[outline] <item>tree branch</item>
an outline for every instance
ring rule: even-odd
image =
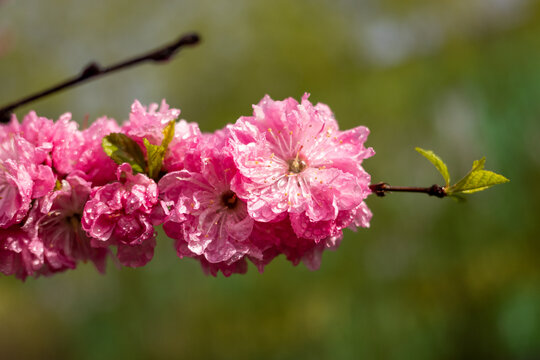
[[[0,123],[5,123],[9,121],[10,115],[16,108],[68,88],[73,87],[89,80],[148,61],[157,62],[165,62],[173,58],[179,51],[182,47],[195,45],[200,42],[200,38],[198,34],[194,33],[190,33],[182,36],[176,41],[172,43],[155,50],[118,63],[107,67],[102,67],[98,64],[94,62],[86,66],[78,76],[74,77],[42,91],[19,100],[0,108]]]
[[[382,183],[372,184],[369,186],[372,191],[376,195],[381,197],[386,195],[386,193],[391,192],[406,192],[421,193],[425,193],[431,196],[435,196],[441,198],[448,196],[444,188],[436,184],[429,187],[406,187],[390,186],[389,184],[381,182]]]

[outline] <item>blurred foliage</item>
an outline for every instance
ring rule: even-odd
[[[0,278],[0,346],[2,359],[56,358],[61,359],[127,358],[132,359],[354,359],[531,359],[540,357],[540,269],[539,265],[540,167],[540,2],[531,0],[388,0],[160,1],[0,0],[0,103],[6,103],[73,75],[93,59],[106,65],[174,39],[183,31],[198,30],[205,41],[164,66],[146,65],[108,77],[38,102],[19,111],[19,117],[31,109],[51,118],[69,110],[80,121],[106,114],[120,120],[126,118],[134,98],[146,103],[166,98],[171,105],[182,108],[182,118],[200,123],[203,130],[212,131],[251,113],[251,105],[267,93],[276,99],[311,92],[311,101],[329,103],[343,129],[363,124],[372,130],[368,143],[378,154],[364,163],[374,182],[385,181],[395,185],[428,186],[441,179],[413,150],[416,145],[436,151],[456,173],[466,173],[472,160],[487,155],[491,169],[510,178],[513,182],[473,196],[465,205],[414,194],[392,194],[384,198],[369,197],[368,203],[374,214],[370,229],[347,233],[339,251],[325,254],[321,270],[312,273],[302,266],[293,267],[280,257],[261,275],[252,266],[247,275],[213,278],[204,276],[195,261],[177,259],[170,240],[160,236],[155,259],[143,269],[119,269],[111,264],[103,277],[89,265],[49,278],[31,279],[23,283],[9,277]]]

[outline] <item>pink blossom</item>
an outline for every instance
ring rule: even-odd
[[[22,123],[19,123],[15,115],[12,115],[10,123],[3,126],[4,130],[4,138],[7,139],[7,137],[15,134],[19,135],[35,146],[36,152],[41,153],[44,162],[48,159],[47,165],[51,165],[51,160],[49,154],[53,148],[52,139],[54,135],[54,122],[46,117],[39,117],[34,111],[30,111],[23,119]]]
[[[7,228],[22,221],[30,209],[31,200],[43,196],[53,189],[55,180],[54,176],[50,167],[43,165],[38,165],[42,160],[42,153],[38,153],[33,145],[24,139],[17,135],[12,135],[7,139],[0,143],[0,228]]]
[[[137,99],[132,105],[129,120],[122,127],[122,131],[128,136],[139,144],[145,153],[144,138],[154,145],[160,145],[163,140],[163,131],[170,122],[176,120],[180,113],[179,109],[170,109],[164,99],[158,109],[158,104],[152,103],[147,107],[143,106]],[[164,159],[163,166],[164,170],[169,171],[182,170],[185,154],[195,148],[201,135],[198,125],[195,123],[189,123],[184,120],[179,120],[175,125],[175,133]]]
[[[7,160],[0,163],[0,228],[7,228],[12,225],[21,221],[26,215],[30,207],[30,203],[32,196],[32,191],[33,183],[30,175],[24,167],[11,160]]]
[[[79,160],[75,166],[76,169],[81,170],[85,173],[87,178],[94,186],[99,185],[103,185],[116,179],[115,174],[118,166],[111,158],[107,156],[102,147],[102,141],[105,136],[115,132],[120,132],[120,128],[115,121],[106,117],[101,117],[94,122],[90,127],[82,131],[83,143],[80,152]]]
[[[175,239],[177,252],[180,257],[191,257],[203,259],[202,264],[209,263],[208,268],[217,269],[222,269],[224,274],[234,270],[243,269],[243,265],[233,265],[242,259],[245,255],[256,256],[263,256],[257,248],[251,244],[250,237],[254,223],[253,219],[249,216],[245,202],[241,201],[230,188],[230,183],[236,172],[233,160],[223,148],[205,147],[205,144],[215,141],[208,137],[206,142],[202,145],[198,157],[199,161],[187,162],[185,170],[170,172],[159,181],[160,197],[170,208],[170,213],[164,224],[164,229],[167,235]],[[211,273],[216,274],[212,269]]]
[[[54,168],[59,174],[66,175],[75,169],[75,166],[79,160],[80,156],[81,147],[84,142],[82,134],[78,130],[78,124],[71,120],[71,113],[67,113],[60,116],[60,118],[54,124],[54,134],[52,138],[53,148],[51,153],[53,166]]]
[[[298,237],[292,227],[290,219],[285,219],[278,222],[272,223],[263,223],[257,222],[253,231],[253,242],[261,249],[263,256],[258,258],[251,257],[250,260],[256,265],[260,272],[263,272],[265,266],[278,255],[284,254],[289,261],[296,265],[302,262],[309,270],[317,270],[320,266],[323,250],[334,250],[338,247],[342,237],[342,231],[336,231],[334,235],[328,236],[321,240],[317,241],[306,238]]]
[[[41,273],[52,273],[69,268],[74,269],[78,261],[92,261],[100,272],[104,272],[108,250],[104,248],[92,248],[90,239],[82,229],[81,224],[82,213],[91,191],[90,183],[84,180],[82,172],[74,172],[61,182],[61,188],[45,196],[40,202],[39,211],[36,206],[36,215],[35,230],[38,238],[43,242],[45,249],[46,268]]]
[[[204,174],[194,173],[184,170],[167,174],[159,183],[160,190],[163,194],[163,199],[174,204],[168,219],[164,224],[164,229],[169,236],[177,239],[176,249],[180,257],[204,255],[207,260],[212,263],[236,261],[250,250],[246,240],[252,232],[253,220],[248,216],[245,203],[239,200],[233,192],[229,190],[225,183],[208,181],[205,177],[211,175],[207,167],[214,166],[209,164],[205,166]]]
[[[94,188],[85,206],[82,221],[83,228],[91,239],[92,247],[107,247],[113,245],[117,246],[117,257],[123,265],[133,267],[143,266],[152,259],[155,245],[155,235],[151,215],[154,207],[158,201],[158,189],[154,181],[142,174],[133,175],[130,164],[123,164],[118,168],[117,175],[118,181]]]
[[[55,122],[44,117],[39,117],[33,110],[23,118],[21,125],[17,123],[15,116],[13,116],[11,122],[5,131],[8,131],[14,134],[18,134],[32,144],[35,148],[36,153],[43,157],[44,164],[51,166],[55,172],[60,174],[65,175],[74,170],[75,166],[79,159],[80,152],[80,148],[83,143],[83,139],[82,135],[78,130],[78,124],[71,120],[71,113],[65,113]]]
[[[163,137],[163,129],[172,121],[176,120],[180,113],[180,109],[170,109],[165,100],[162,100],[160,107],[157,103],[151,103],[148,108],[142,105],[139,101],[135,100],[131,107],[131,111],[129,116],[129,120],[122,127],[122,131],[128,136],[143,146],[143,139],[145,138],[151,143],[155,145],[161,144]]]
[[[44,264],[44,252],[43,243],[36,238],[29,232],[25,229],[16,225],[6,229],[0,229],[0,272],[6,275],[13,275],[23,280],[28,276],[34,275]]]
[[[369,227],[369,222],[372,216],[372,213],[363,201],[358,207],[350,210],[339,211],[335,219],[315,222],[311,221],[305,213],[295,214],[290,214],[291,223],[295,233],[300,237],[305,238],[312,239],[316,241],[323,240],[330,236],[340,236],[343,229],[348,228],[354,230],[358,227]]]
[[[167,153],[166,152],[163,166],[165,170],[169,172],[183,169],[186,154],[191,153],[197,148],[198,144],[201,140],[201,133],[197,124],[195,123],[189,123],[184,120],[180,120],[175,125],[175,134],[173,139],[169,145]]]
[[[312,105],[305,94],[300,105],[296,100],[289,98],[282,101],[274,101],[267,95],[259,104],[254,106],[254,115],[250,117],[241,117],[231,129],[231,144],[233,157],[238,169],[238,175],[233,181],[232,189],[243,199],[247,201],[249,214],[257,221],[267,222],[283,219],[288,213],[297,235],[319,240],[327,236],[333,236],[339,232],[339,225],[334,224],[342,212],[355,211],[370,193],[369,187],[370,177],[361,166],[362,160],[375,154],[373,149],[363,147],[369,131],[363,126],[347,131],[339,131],[337,124],[329,108],[323,104]],[[298,230],[307,227],[313,230],[308,232]],[[310,224],[299,224],[306,221]]]

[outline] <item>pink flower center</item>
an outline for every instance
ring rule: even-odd
[[[81,215],[77,213],[75,213],[70,216],[66,216],[65,220],[72,228],[76,233],[81,223]]]
[[[229,190],[225,192],[224,192],[221,197],[222,204],[229,209],[233,209],[237,206],[238,202],[238,200],[237,196],[233,191]]]
[[[296,157],[295,159],[289,160],[288,165],[289,163],[289,171],[295,173],[299,173],[301,172],[307,167],[307,163],[303,160]]]
[[[300,151],[302,150],[303,146],[304,145],[301,145],[297,153],[295,158],[288,161],[289,168],[289,172],[295,173],[299,173],[303,171],[307,166],[307,164],[305,160],[300,157]]]

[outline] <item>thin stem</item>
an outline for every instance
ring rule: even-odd
[[[385,196],[386,193],[391,192],[406,192],[421,193],[425,193],[431,196],[435,196],[441,198],[448,196],[444,188],[436,184],[429,187],[409,187],[391,186],[386,183],[377,183],[369,186],[372,191],[378,196]]]
[[[86,66],[78,76],[69,79],[49,88],[8,104],[0,109],[0,123],[5,123],[9,121],[10,115],[16,108],[55,93],[98,77],[142,63],[149,61],[158,62],[165,62],[174,57],[182,47],[195,45],[200,42],[200,38],[198,34],[194,33],[190,33],[182,36],[176,41],[150,52],[132,58],[107,67],[102,67],[98,64],[94,62]]]

